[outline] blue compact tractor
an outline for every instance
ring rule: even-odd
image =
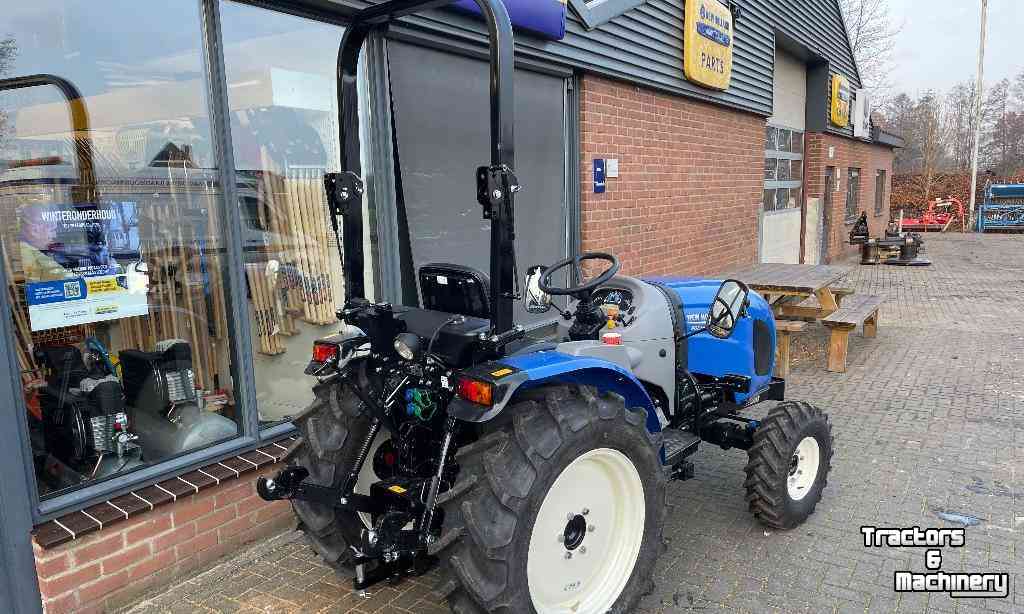
[[[449,606],[458,613],[627,613],[651,587],[655,562],[662,551],[668,481],[693,476],[692,456],[702,442],[747,451],[745,489],[750,511],[766,526],[783,530],[804,522],[821,498],[832,457],[831,425],[825,414],[806,402],[784,401],[784,381],[774,377],[775,325],[769,305],[740,282],[681,278],[640,279],[619,275],[619,260],[608,253],[587,253],[527,270],[520,297],[514,254],[514,198],[521,185],[514,174],[512,30],[502,0],[477,0],[490,31],[491,161],[477,169],[477,199],[491,230],[490,275],[456,264],[424,265],[418,273],[422,305],[409,307],[369,301],[363,289],[363,186],[356,114],[342,112],[341,172],[324,177],[335,227],[340,229],[346,297],[340,334],[317,341],[306,373],[320,377],[313,403],[294,420],[301,434],[283,471],[256,484],[265,500],[290,499],[311,544],[329,565],[353,571],[356,590],[442,565]],[[406,14],[443,4],[436,0],[389,0],[362,10],[347,27],[339,55],[340,109],[357,109],[356,62],[367,34]],[[517,303],[533,313],[557,310],[558,331],[547,341],[532,341],[512,317]],[[763,421],[743,415],[752,405],[775,400]],[[583,272],[600,262],[605,270],[587,281]],[[551,297],[568,297],[564,311]]]

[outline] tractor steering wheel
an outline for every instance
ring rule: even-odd
[[[539,288],[545,293],[556,296],[563,295],[573,296],[578,295],[585,295],[613,278],[620,269],[621,265],[617,257],[611,254],[599,252],[586,252],[581,254],[558,261],[545,270],[539,281]],[[583,280],[582,262],[588,260],[601,260],[609,262],[607,269],[595,278],[577,286],[563,287],[552,286],[552,278],[555,273],[571,264],[574,268],[579,279]]]

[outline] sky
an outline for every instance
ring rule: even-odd
[[[896,44],[892,79],[894,92],[905,92],[912,95],[926,89],[947,90],[957,82],[976,79],[977,56],[980,30],[980,0],[889,0],[891,14],[897,24],[904,24]],[[987,37],[984,68],[984,79],[986,87],[1003,78],[1010,78],[1024,71],[1024,0],[989,0]]]

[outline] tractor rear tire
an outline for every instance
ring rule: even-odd
[[[311,404],[293,420],[301,435],[291,447],[285,461],[305,468],[311,472],[306,481],[313,484],[337,488],[348,477],[359,449],[370,429],[371,420],[360,411],[361,401],[353,394],[342,387],[340,378],[335,377],[313,388],[315,397]],[[299,528],[304,531],[314,549],[325,562],[338,572],[351,568],[352,546],[358,543],[364,524],[357,514],[306,501],[292,500],[292,507],[300,521]]]
[[[444,532],[430,551],[440,557],[443,567],[442,589],[453,612],[460,614],[504,613],[517,614],[571,611],[586,614],[632,611],[642,596],[653,590],[653,566],[664,549],[663,532],[666,509],[667,472],[660,462],[661,435],[647,431],[645,410],[626,407],[622,397],[590,388],[556,385],[527,391],[484,436],[456,453],[459,471],[455,486],[439,498],[444,514]]]
[[[829,419],[819,408],[804,402],[785,401],[773,408],[754,433],[754,442],[748,453],[745,485],[749,509],[762,524],[774,529],[791,529],[804,522],[814,510],[826,485],[833,452],[833,441]]]

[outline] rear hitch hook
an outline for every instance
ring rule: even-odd
[[[272,501],[291,498],[299,484],[310,475],[306,468],[297,466],[291,466],[283,469],[273,478],[259,477],[256,485],[258,494],[264,501]]]

